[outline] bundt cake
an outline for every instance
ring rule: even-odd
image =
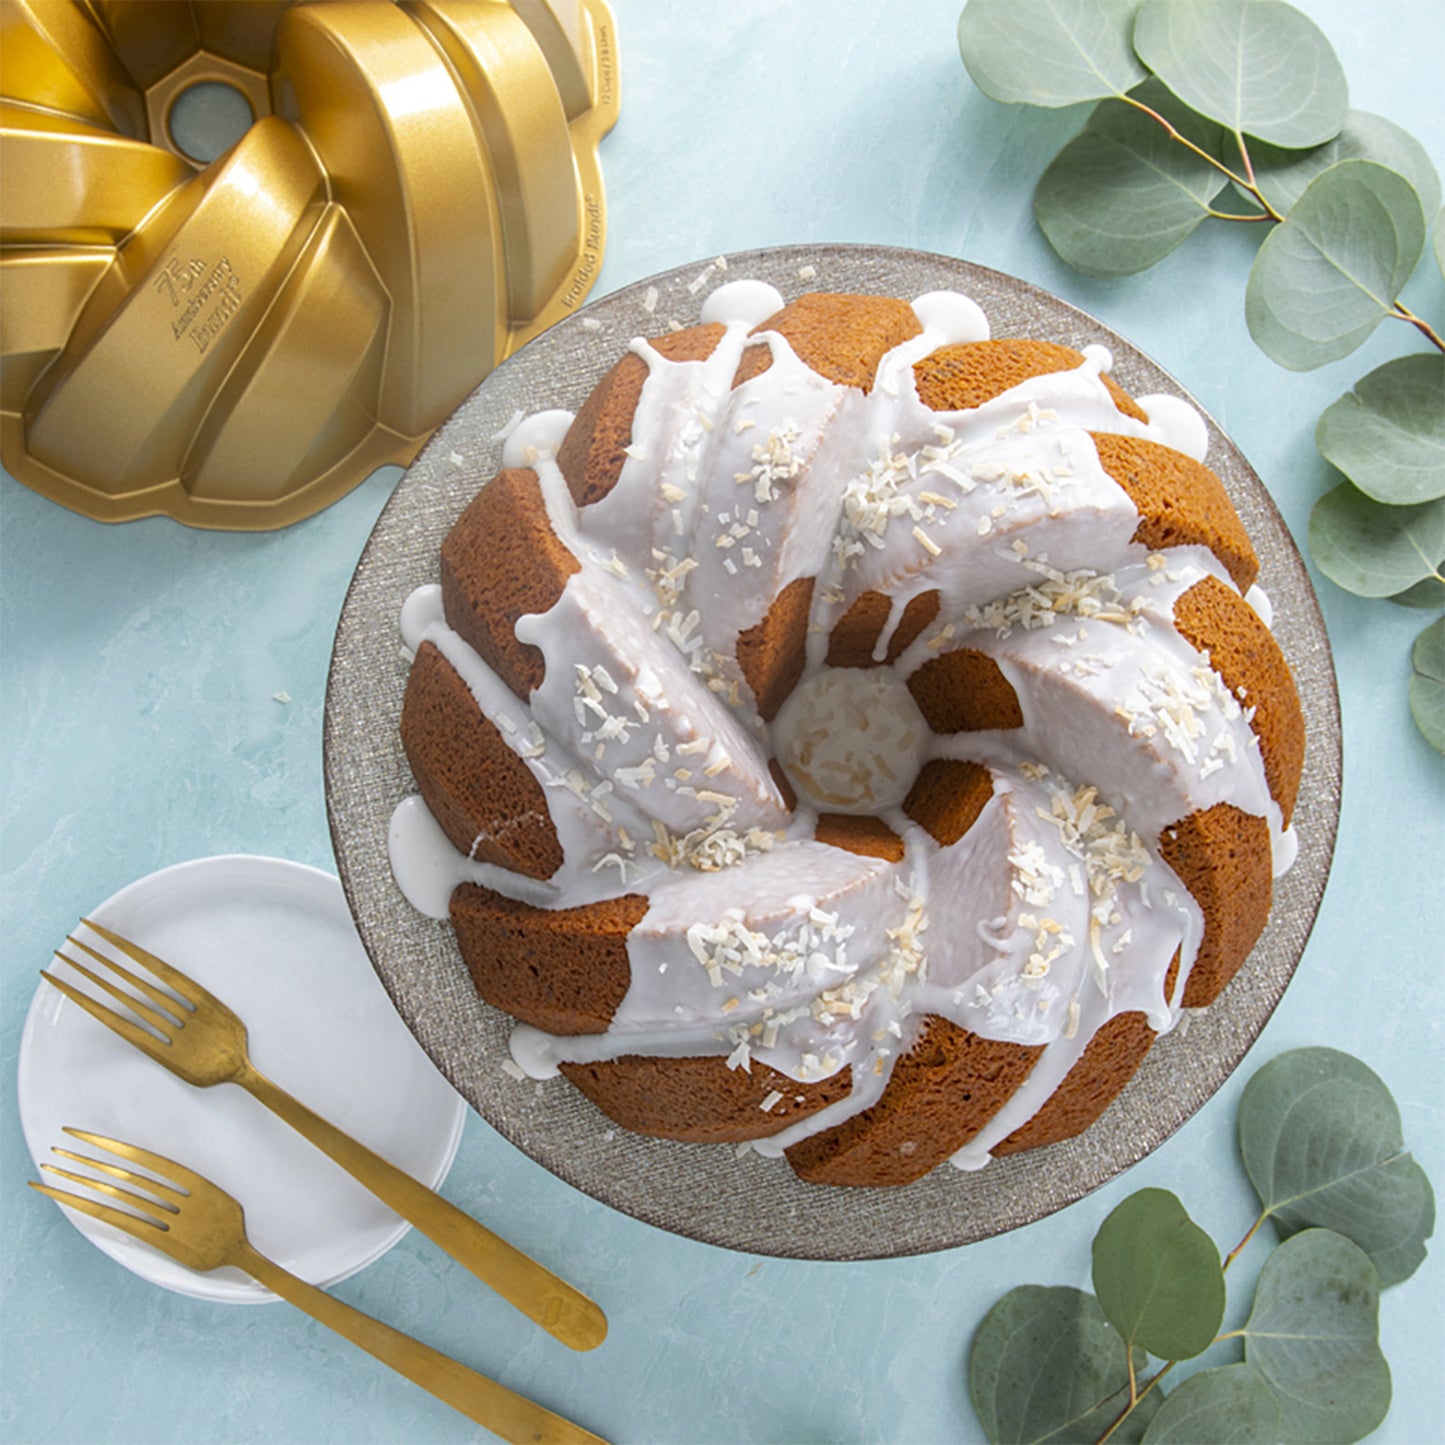
[[[860,1186],[906,1184],[948,1160],[963,1168],[1076,1135],[1103,1111],[1181,1010],[1211,1003],[1243,963],[1268,916],[1272,877],[1288,865],[1304,740],[1300,704],[1268,620],[1249,537],[1204,455],[1203,419],[1177,397],[1130,398],[1110,378],[1107,350],[993,338],[977,305],[950,292],[914,300],[810,293],[788,303],[764,283],[731,282],[708,297],[698,326],[634,342],[576,413],[542,412],[506,438],[500,473],[481,487],[440,548],[440,580],[407,600],[401,626],[412,656],[400,731],[420,795],[399,804],[390,829],[393,872],[413,904],[450,922],[482,998],[516,1018],[510,1066],[537,1078],[562,1073],[617,1124],[666,1139],[732,1142],[785,1158],[802,1180]]]

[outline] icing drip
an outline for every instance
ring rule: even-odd
[[[523,705],[446,623],[437,588],[421,589],[402,609],[406,646],[433,641],[543,788],[565,861],[543,884],[461,857],[414,798],[397,808],[389,841],[396,881],[421,912],[444,918],[451,888],[468,880],[546,908],[642,893],[648,910],[627,938],[632,982],[606,1033],[554,1038],[520,1024],[511,1036],[515,1063],[539,1079],[565,1061],[714,1054],[745,1070],[758,1060],[801,1082],[852,1071],[849,1096],[753,1146],[770,1155],[875,1103],[924,1016],[939,1015],[983,1037],[1043,1047],[1029,1078],[954,1162],[972,1169],[1041,1107],[1105,1021],[1138,1010],[1161,1033],[1173,1025],[1202,929],[1201,911],[1158,853],[1169,823],[1222,801],[1269,820],[1277,872],[1287,867],[1296,845],[1269,793],[1249,713],[1172,625],[1175,602],[1204,576],[1229,580],[1205,548],[1152,552],[1133,540],[1139,513],[1101,465],[1090,432],[1146,437],[1202,458],[1208,434],[1197,412],[1175,397],[1143,398],[1147,424],[1120,413],[1105,383],[1110,354],[1091,345],[1077,368],[1033,377],[967,412],[932,412],[918,400],[912,366],[942,344],[986,339],[989,324],[971,299],[933,292],[913,303],[924,332],[884,355],[869,393],[828,383],[802,363],[780,334],[752,331],[783,305],[772,287],[740,280],[714,290],[701,314],[725,333],[706,360],[671,362],[643,340],[632,347],[648,368],[625,461],[613,490],[579,516],[553,459],[571,417],[545,412],[510,431],[502,461],[536,469],[553,530],[580,563],[552,609],[518,621],[515,635],[544,654],[544,681]],[[903,681],[932,658],[962,647],[992,660],[1015,691],[1022,727],[934,735]],[[737,660],[737,643],[793,581],[814,577],[805,674],[770,728],[761,719]],[[929,759],[973,762],[989,769],[994,793],[963,837],[943,848],[898,806]],[[836,623],[867,592],[884,593],[892,607],[872,654],[883,663],[910,599],[937,592],[936,616],[887,667],[834,669],[823,662]],[[901,839],[902,862],[864,857],[814,841],[815,809],[881,817]],[[746,346],[767,345],[770,365],[734,389],[732,379]],[[776,756],[802,799],[790,815],[768,771]],[[1267,622],[1267,598],[1249,596]]]

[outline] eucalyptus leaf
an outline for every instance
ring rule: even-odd
[[[1005,1294],[982,1320],[969,1351],[968,1380],[971,1400],[988,1439],[993,1442],[1048,1442],[1053,1445],[1093,1442],[1110,1427],[1129,1400],[1126,1346],[1092,1295],[1067,1287],[1020,1286]],[[1135,1439],[1158,1405],[1137,1408],[1129,1418],[1130,1433],[1118,1432],[1112,1439]],[[1147,1362],[1142,1352],[1135,1351],[1135,1369],[1142,1370]]]
[[[1269,1386],[1255,1370],[1247,1364],[1236,1364],[1199,1372],[1178,1385],[1156,1415],[1144,1437],[1144,1445],[1253,1445],[1278,1440],[1281,1410]]]
[[[1180,244],[1207,216],[1211,201],[1228,182],[1218,170],[1170,137],[1162,125],[1126,100],[1105,100],[1093,110],[1083,132],[1066,145],[1040,178],[1034,197],[1035,217],[1054,249],[1072,267],[1089,275],[1109,277],[1131,274],[1153,265]],[[1217,155],[1224,136],[1219,127],[1190,113],[1156,81],[1150,80],[1132,92],[1132,98],[1156,111],[1202,148]]]
[[[1390,310],[1417,262],[1425,239],[1424,215],[1418,195],[1407,179],[1371,161],[1349,158],[1329,168],[1312,180],[1284,222],[1273,228],[1261,246],[1250,273],[1246,291],[1246,317],[1252,338],[1273,360],[1290,370],[1307,370],[1346,355],[1365,340]]]
[[[1435,576],[1424,579],[1401,592],[1391,595],[1388,600],[1398,606],[1436,610],[1445,609],[1445,583]]]
[[[1387,119],[1367,112],[1350,110],[1341,134],[1322,146],[1307,151],[1291,150],[1260,143],[1250,146],[1249,151],[1257,185],[1277,212],[1287,215],[1314,177],[1340,160],[1354,158],[1372,160],[1404,176],[1416,188],[1427,216],[1435,211],[1441,200],[1441,186],[1438,174],[1423,146],[1410,134]]]
[[[1133,40],[1138,56],[1186,105],[1238,134],[1249,135],[1282,147],[1301,148],[1322,144],[1341,132],[1347,112],[1348,91],[1343,71],[1324,33],[1299,11],[1279,0],[1145,0],[1139,11]]]
[[[1312,511],[1308,528],[1309,547],[1315,563],[1326,576],[1350,592],[1366,597],[1393,597],[1439,571],[1445,561],[1445,498],[1409,507],[1390,506],[1374,501],[1346,482],[1320,497]]]
[[[1411,711],[1422,734],[1435,750],[1445,754],[1445,618],[1440,618],[1430,625],[1418,636],[1412,650],[1412,673],[1409,689]]]
[[[1343,1236],[1326,1229],[1310,1229],[1283,1242],[1265,1262],[1258,1281],[1253,1309],[1244,1330],[1246,1362],[1257,1370],[1278,1400],[1281,1413],[1280,1441],[1287,1445],[1347,1445],[1373,1431],[1387,1415],[1391,1397],[1390,1371],[1378,1344],[1378,1279],[1367,1255]]]
[[[1436,215],[1433,227],[1433,248],[1438,268],[1445,277],[1445,207]]]
[[[1246,1173],[1283,1238],[1320,1225],[1347,1237],[1368,1255],[1385,1285],[1406,1279],[1423,1260],[1434,1223],[1434,1196],[1423,1170],[1405,1151],[1398,1108],[1386,1085],[1361,1061],[1331,1048],[1303,1048],[1277,1056],[1252,1076],[1241,1098],[1238,1115],[1240,1148]],[[1438,639],[1433,664],[1438,678],[1445,678],[1445,642]]]
[[[1368,495],[1391,505],[1420,503],[1445,495],[1445,354],[1415,353],[1388,362],[1368,374],[1324,412],[1316,429],[1316,443],[1320,453]]]
[[[1165,1360],[1192,1358],[1212,1344],[1223,1317],[1226,1293],[1219,1253],[1211,1238],[1191,1220],[1178,1198],[1168,1191],[1151,1188],[1135,1192],[1114,1209],[1098,1230],[1093,1245],[1093,1286],[1105,1316],[1125,1340]]]
[[[964,65],[978,88],[995,100],[1054,108],[1124,94],[1147,75],[1130,43],[1138,0],[1095,0],[1083,5],[1074,0],[968,0],[958,22],[958,42]]]

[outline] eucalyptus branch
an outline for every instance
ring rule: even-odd
[[[1252,189],[1250,181],[1236,173],[1220,160],[1192,141],[1175,127],[1168,119],[1148,105],[1131,95],[1123,94],[1117,98],[1158,123],[1172,139],[1178,142],[1208,164],[1225,175],[1230,180],[1244,188]]]
[[[1104,1434],[1099,1437],[1095,1445],[1105,1445],[1138,1405],[1175,1366],[1179,1361],[1168,1361],[1151,1377],[1146,1381],[1142,1389],[1138,1388],[1132,1357],[1132,1348],[1127,1348],[1130,1400]],[[1221,1273],[1226,1273],[1234,1260],[1243,1252],[1270,1214],[1268,1209],[1260,1214],[1240,1241],[1221,1261]],[[1216,1336],[1212,1343],[1216,1345],[1228,1339],[1238,1337],[1242,1331],[1235,1330]]]
[[[1176,1365],[1178,1361],[1168,1361],[1144,1385],[1136,1397],[1122,1410],[1120,1414],[1095,1444],[1104,1445],[1123,1424],[1134,1409],[1150,1392]],[[1221,1335],[1220,1339],[1227,1338]]]
[[[1263,208],[1260,216],[1245,216],[1222,213],[1206,207],[1210,215],[1222,219],[1236,221],[1252,221],[1267,220],[1279,222],[1285,218],[1272,206],[1258,186],[1252,164],[1242,135],[1236,135],[1245,171],[1243,176],[1188,138],[1163,115],[1135,97],[1125,94],[1118,98],[1158,123],[1170,137],[1250,195]]]
[[[1227,1256],[1168,1190],[1142,1188],[1118,1204],[1097,1228],[1091,1253],[1093,1293],[1065,1286],[1021,1285],[1005,1294],[982,1321],[969,1352],[969,1390],[990,1442],[1082,1436],[1106,1445],[1152,1430],[1174,1439],[1187,1423],[1190,1438],[1361,1440],[1383,1421],[1390,1404],[1389,1369],[1378,1343],[1379,1291],[1408,1277],[1424,1259],[1436,1211],[1429,1180],[1405,1148],[1396,1105],[1384,1083],[1359,1061],[1333,1049],[1294,1050],[1270,1061],[1249,1080],[1240,1102],[1237,1142],[1261,1211]],[[1287,1210],[1296,1232],[1271,1248],[1255,1281],[1247,1321],[1227,1330],[1228,1272],[1268,1220]],[[1176,1364],[1197,1360],[1227,1341],[1242,1342],[1243,1359],[1170,1379]],[[1324,1360],[1339,1387],[1323,1399],[1315,1389]],[[1328,1226],[1348,1218],[1349,1238]],[[1040,1376],[1036,1361],[1045,1355],[1052,1368]],[[1084,1381],[1097,1382],[1097,1393],[1083,1396]]]

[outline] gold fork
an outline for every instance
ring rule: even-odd
[[[83,918],[85,926],[169,987],[171,994],[71,935],[67,941],[135,989],[148,1003],[118,987],[112,980],[57,949],[56,956],[149,1024],[154,1034],[46,970],[41,975],[74,1003],[192,1086],[207,1087],[224,1082],[235,1082],[330,1157],[390,1207],[536,1323],[574,1350],[588,1350],[601,1343],[607,1332],[606,1316],[593,1301],[437,1194],[312,1111],[257,1070],[248,1056],[246,1025],[226,1004],[173,966],[99,924]]]
[[[601,1438],[303,1281],[257,1251],[246,1236],[243,1209],[234,1198],[202,1176],[169,1159],[127,1143],[67,1127],[65,1134],[142,1167],[149,1175],[57,1146],[51,1152],[132,1186],[125,1188],[46,1162],[41,1169],[129,1206],[140,1213],[129,1213],[85,1196],[29,1180],[30,1186],[53,1199],[115,1227],[166,1253],[188,1269],[207,1272],[225,1265],[235,1266],[405,1377],[507,1441],[605,1445]]]

